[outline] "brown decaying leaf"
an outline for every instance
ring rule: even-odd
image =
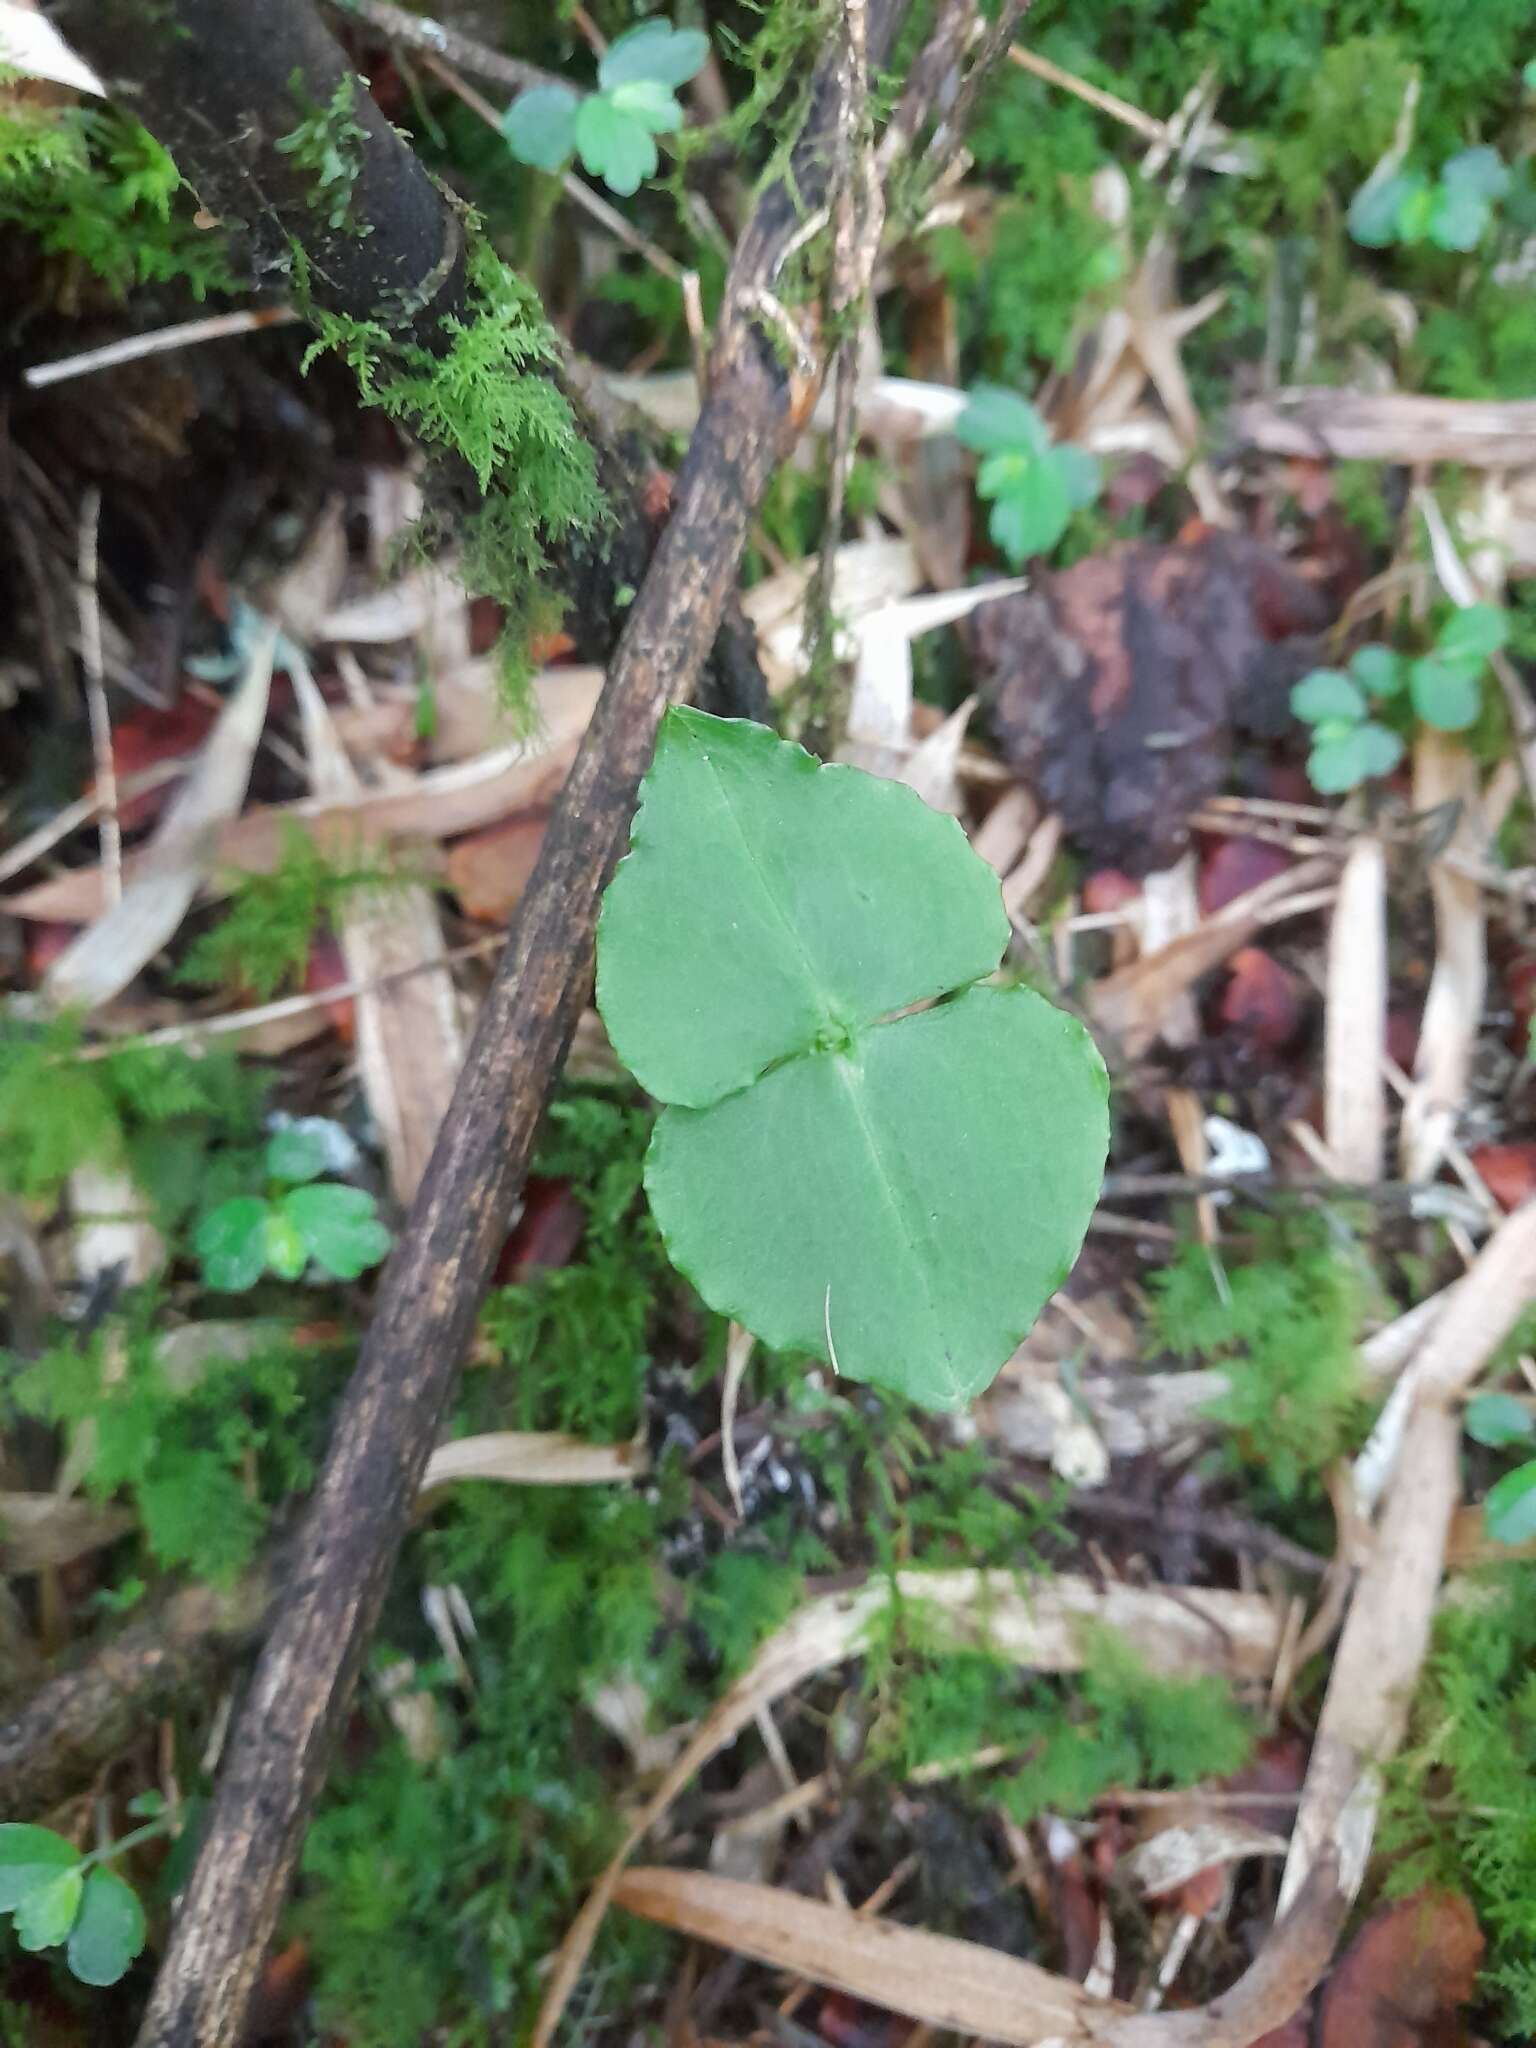
[[[548,813],[541,811],[520,813],[456,841],[448,851],[445,877],[457,896],[466,915],[480,923],[503,924],[517,904],[538,857]]]
[[[1187,816],[1223,787],[1234,729],[1276,734],[1288,723],[1287,687],[1309,666],[1325,616],[1319,596],[1273,552],[1244,537],[1216,533],[1194,543],[1129,545],[1087,558],[1065,572],[1038,578],[1038,594],[1011,597],[979,609],[973,627],[979,677],[1007,758],[1094,862],[1142,875],[1172,865],[1187,844]]]
[[[1052,2038],[1085,2039],[1092,2024],[1123,2010],[1091,1996],[1069,1980],[993,1949],[863,1916],[766,1885],[741,1883],[699,1872],[644,1867],[623,1874],[614,1901],[632,1913],[943,2029],[1027,2048]]]
[[[1321,1996],[1318,2048],[1435,2048],[1458,2039],[1457,2014],[1473,1997],[1485,1943],[1470,1903],[1460,1894],[1430,1890],[1398,1901],[1374,1911],[1337,1963]]]
[[[604,1484],[641,1478],[650,1468],[645,1446],[635,1443],[603,1444],[554,1432],[518,1432],[504,1431],[456,1439],[439,1446],[428,1461],[421,1488],[423,1499],[451,1484],[475,1479],[534,1485]]]
[[[407,786],[366,790],[344,803],[311,797],[287,805],[253,808],[221,829],[205,871],[270,872],[280,861],[284,821],[299,823],[321,844],[346,858],[355,851],[360,832],[391,840],[446,840],[552,800],[566,774],[597,697],[599,683],[583,679],[589,672],[573,672],[574,680],[544,678],[538,696],[541,723],[534,737],[416,777]],[[106,900],[100,867],[80,867],[0,900],[0,909],[20,918],[84,923],[99,914]],[[139,875],[147,855],[131,853],[124,861],[125,885]]]

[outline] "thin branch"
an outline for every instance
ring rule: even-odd
[[[98,576],[98,540],[101,504],[100,488],[92,485],[83,492],[78,534],[77,595],[81,658],[95,774],[95,787],[100,803],[99,834],[105,898],[109,908],[122,900],[122,839],[118,808],[118,792],[109,713],[105,692]]]
[[[375,1624],[426,1460],[437,1438],[490,1271],[503,1243],[542,1111],[590,985],[594,928],[601,891],[618,856],[663,709],[693,688],[719,628],[754,511],[815,398],[795,390],[761,331],[755,309],[797,224],[797,203],[816,205],[825,187],[829,125],[842,101],[826,62],[812,83],[806,125],[787,177],[766,191],[744,233],[727,284],[706,403],[676,484],[674,508],[610,664],[603,694],[559,800],[405,1230],[379,1286],[372,1322],[334,1424],[329,1452],[294,1545],[291,1576],[231,1738],[201,1849],[139,2035],[140,2048],[224,2048],[238,2040],[334,1739]],[[883,58],[900,8],[891,5],[871,27],[871,57]]]
[[[328,0],[338,12],[369,23],[389,38],[431,57],[444,58],[462,70],[519,91],[533,87],[564,83],[557,76],[521,59],[511,57],[431,17],[414,13],[383,0]]]
[[[292,323],[302,316],[288,305],[274,305],[215,315],[179,323],[27,368],[23,373],[23,382],[31,389],[43,388],[69,379],[102,371],[155,354],[269,327]]]

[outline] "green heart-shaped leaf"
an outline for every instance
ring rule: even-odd
[[[662,1101],[700,1107],[752,1082],[777,1060],[849,1040],[853,1032],[899,1009],[971,982],[995,967],[1010,934],[995,875],[969,849],[957,821],[930,810],[910,789],[845,766],[825,766],[762,726],[674,707],[664,718],[626,856],[609,888],[599,923],[597,1001],[616,1052],[648,1092]]]
[[[990,535],[1013,566],[1019,567],[1032,556],[1047,553],[1057,544],[1068,523],[1072,508],[1066,476],[1049,456],[1030,463],[1020,483],[994,498],[989,520]]]
[[[1508,194],[1512,181],[1512,172],[1495,149],[1485,144],[1461,151],[1446,161],[1441,170],[1441,182],[1451,189],[1473,193],[1485,200],[1496,200]]]
[[[1319,794],[1339,794],[1355,788],[1369,778],[1389,773],[1403,757],[1403,742],[1398,734],[1368,719],[1357,725],[1334,728],[1321,727],[1308,759],[1308,775]]]
[[[1507,1545],[1521,1544],[1536,1535],[1536,1460],[1522,1465],[1507,1473],[1490,1489],[1484,1504],[1486,1526],[1494,1540]]]
[[[763,728],[678,709],[666,714],[628,855],[611,885],[598,932],[598,1002],[616,1050],[653,1094],[672,1104],[659,1118],[646,1170],[647,1193],[671,1255],[708,1301],[777,1345],[815,1353],[851,1377],[893,1387],[930,1406],[955,1406],[993,1378],[1075,1258],[1090,1216],[1108,1143],[1107,1075],[1086,1031],[1029,991],[968,987],[995,966],[1008,934],[996,881],[954,822],[928,810],[906,789],[840,766],[825,767]],[[962,987],[966,992],[919,1014],[892,1014]]]
[[[60,1871],[27,1893],[14,1907],[13,1924],[18,1942],[25,1951],[36,1952],[58,1945],[68,1937],[80,1907],[85,1880],[77,1864]]]
[[[280,1206],[284,1216],[315,1261],[336,1278],[350,1281],[386,1257],[392,1241],[388,1230],[378,1217],[373,1197],[367,1191],[339,1183],[326,1182],[292,1189],[283,1198]]]
[[[514,101],[502,118],[502,132],[517,159],[550,173],[559,171],[574,152],[577,111],[581,103],[580,95],[561,84],[531,88]]]
[[[295,1184],[313,1180],[325,1171],[328,1163],[327,1146],[322,1132],[304,1123],[286,1125],[273,1133],[268,1142],[265,1158],[267,1171],[274,1179]]]
[[[1508,633],[1508,616],[1501,607],[1485,604],[1474,604],[1457,610],[1447,621],[1437,637],[1436,651],[1439,656],[1452,661],[1484,661],[1506,644]]]
[[[683,108],[667,86],[653,79],[640,79],[616,88],[608,95],[615,109],[640,122],[654,133],[674,133],[683,123]]]
[[[1290,694],[1291,709],[1300,720],[1315,725],[1336,721],[1347,724],[1364,718],[1368,708],[1362,689],[1342,671],[1320,669],[1312,672],[1294,686]]]
[[[1481,703],[1481,661],[1450,661],[1429,655],[1413,663],[1410,672],[1410,693],[1417,716],[1439,730],[1452,732],[1466,729],[1476,720]]]
[[[1383,698],[1395,695],[1401,690],[1405,679],[1405,666],[1401,656],[1391,649],[1376,643],[1359,648],[1349,661],[1349,674],[1370,697]]]
[[[984,454],[1018,452],[1038,456],[1050,448],[1049,433],[1038,410],[1026,400],[1001,386],[982,384],[974,388],[956,424],[955,433],[964,445]]]
[[[265,1262],[274,1274],[285,1280],[296,1280],[302,1275],[308,1262],[309,1254],[304,1238],[288,1215],[284,1206],[280,1204],[268,1207],[264,1233]]]
[[[646,1171],[646,1189],[671,1257],[711,1305],[745,1323],[773,1347],[811,1352],[854,1379],[885,1385],[931,1407],[954,1408],[988,1385],[1071,1269],[1096,1198],[1107,1141],[1107,1077],[1090,1040],[1075,1021],[1026,989],[973,988],[950,1003],[867,1031],[849,1051],[813,1054],[778,1067],[755,1086],[702,1110],[668,1108],[660,1117]]]
[[[1465,186],[1441,184],[1433,189],[1423,233],[1436,247],[1451,252],[1468,253],[1477,248],[1491,220],[1491,203],[1476,191]]]
[[[1536,1433],[1536,1419],[1527,1405],[1513,1395],[1499,1392],[1480,1393],[1468,1403],[1463,1418],[1466,1434],[1485,1446],[1498,1447],[1525,1440]]]
[[[0,1911],[13,1911],[25,1896],[51,1881],[62,1871],[74,1867],[80,1860],[80,1853],[70,1842],[50,1829],[30,1824],[0,1823]]]
[[[124,1880],[108,1869],[95,1868],[87,1876],[78,1915],[68,1936],[67,1959],[71,1971],[82,1983],[105,1987],[118,1981],[143,1948],[146,1936],[145,1914],[136,1893]]]
[[[576,116],[575,140],[582,163],[593,176],[602,178],[617,195],[631,196],[656,169],[659,161],[654,139],[647,125],[616,107],[609,97],[598,93],[584,100]]]
[[[241,1292],[253,1286],[267,1267],[266,1229],[270,1205],[258,1197],[236,1197],[220,1204],[206,1215],[196,1231],[195,1246],[207,1284],[218,1291]]]
[[[1427,182],[1421,172],[1414,171],[1372,176],[1355,194],[1348,211],[1348,226],[1351,237],[1365,247],[1385,247],[1400,239],[1403,210],[1426,190]]]
[[[638,25],[616,38],[599,61],[599,83],[605,92],[640,81],[652,81],[670,88],[686,83],[701,69],[709,54],[709,40],[701,30],[677,29],[665,20],[653,19]]]

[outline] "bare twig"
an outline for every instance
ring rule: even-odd
[[[529,62],[509,56],[440,21],[382,0],[329,0],[338,11],[369,23],[391,39],[427,55],[445,58],[463,70],[519,91],[562,82],[554,75]]]
[[[275,305],[215,315],[172,325],[42,364],[32,365],[23,372],[23,381],[34,390],[161,353],[264,328],[293,323],[302,316],[291,306]]]
[[[98,585],[98,538],[101,503],[100,488],[91,485],[83,492],[78,537],[77,594],[81,660],[92,744],[96,791],[100,804],[99,831],[107,906],[122,901],[122,844],[118,808],[118,791],[103,673],[101,621]]]

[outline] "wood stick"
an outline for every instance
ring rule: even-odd
[[[602,888],[621,849],[662,710],[692,688],[714,641],[756,505],[814,402],[816,382],[785,371],[762,325],[785,252],[826,184],[829,136],[841,110],[836,64],[821,64],[790,175],[765,193],[743,235],[730,272],[705,405],[677,482],[673,512],[614,654],[602,696],[552,819],[404,1233],[380,1283],[372,1324],[336,1419],[327,1458],[294,1545],[292,1570],[230,1741],[203,1844],[141,2027],[138,2048],[226,2048],[238,2041],[333,1741],[350,1694],[522,1180],[540,1116],[590,984],[594,925]],[[870,61],[883,62],[901,8],[891,3],[871,25]]]
[[[1373,460],[1402,465],[1449,461],[1484,469],[1508,469],[1536,463],[1536,401],[1489,401],[1459,400],[1406,393],[1374,394],[1340,389],[1292,387],[1238,406],[1227,416],[1228,433],[1234,441],[1269,453],[1325,459]]]

